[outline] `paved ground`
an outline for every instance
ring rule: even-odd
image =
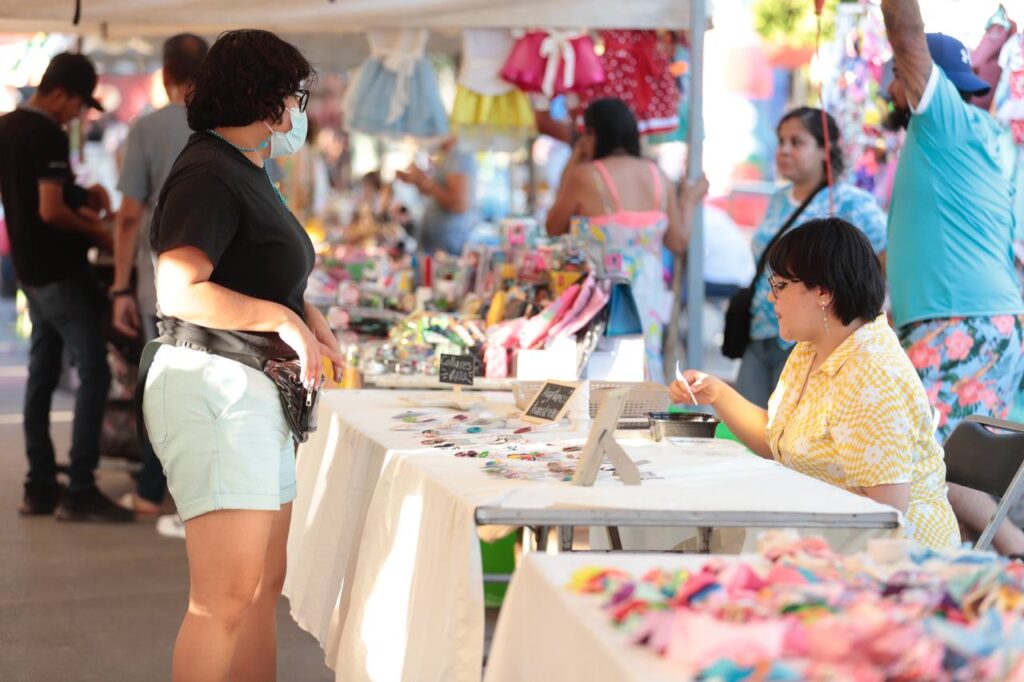
[[[168,679],[173,641],[186,604],[187,574],[183,541],[158,537],[150,521],[126,526],[59,524],[48,518],[21,519],[16,513],[25,467],[20,415],[25,378],[25,343],[16,339],[13,332],[14,306],[9,300],[0,301],[0,682],[104,682],[155,681]],[[284,682],[323,682],[334,679],[315,640],[293,624],[284,601],[279,610],[279,678]],[[53,433],[59,456],[66,456],[70,433],[71,395],[58,392],[55,400]],[[133,488],[129,476],[123,470],[103,469],[98,480],[104,491],[117,497]]]

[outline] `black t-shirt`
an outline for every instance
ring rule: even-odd
[[[304,317],[304,291],[316,257],[310,239],[292,213],[282,204],[263,169],[256,166],[232,146],[207,132],[193,134],[175,162],[159,194],[151,228],[151,239],[154,255],[182,246],[191,246],[204,251],[214,266],[209,281],[250,297],[280,303]],[[179,339],[196,340],[197,333],[214,336],[223,354],[254,355],[261,358],[292,358],[297,355],[274,333],[210,330],[171,317],[163,317],[162,331]]]
[[[55,121],[44,113],[29,109],[18,109],[0,117],[0,194],[2,198],[15,271],[20,281],[28,286],[40,286],[64,279],[88,267],[86,255],[90,244],[85,235],[51,225],[43,221],[39,212],[39,181],[51,181],[64,185],[65,196],[73,187],[69,163],[69,143],[66,135]]]

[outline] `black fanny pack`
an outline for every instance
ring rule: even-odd
[[[146,344],[142,354],[135,397],[138,433],[141,441],[148,444],[149,440],[142,411],[142,404],[147,375],[157,351],[163,345],[189,348],[221,356],[262,372],[273,381],[278,390],[284,414],[296,443],[306,443],[310,434],[317,429],[320,391],[324,381],[323,375],[315,388],[307,390],[301,381],[301,367],[298,360],[266,359],[219,349],[214,335],[204,338],[202,343],[173,336],[162,336]]]

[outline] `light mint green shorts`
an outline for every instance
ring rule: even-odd
[[[219,509],[276,510],[296,497],[295,451],[292,436],[284,414],[277,388],[263,373],[227,358],[187,348],[164,346],[158,349],[146,380],[143,404],[143,415],[150,440],[167,476],[169,489],[182,519],[186,520]]]

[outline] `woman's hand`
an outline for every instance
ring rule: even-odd
[[[709,188],[709,182],[706,176],[702,174],[700,178],[695,181],[689,182],[685,182],[682,188],[680,196],[680,200],[685,210],[690,210],[704,199],[708,192]]]
[[[305,303],[305,318],[306,324],[313,333],[320,345],[322,355],[327,357],[331,361],[333,368],[334,381],[338,384],[342,379],[344,360],[337,348],[338,343],[334,334],[320,310],[313,304]]]
[[[292,312],[286,321],[275,329],[283,341],[297,353],[301,368],[300,377],[303,384],[308,390],[318,387],[321,373],[321,345],[317,338],[303,320]]]
[[[725,385],[722,380],[699,371],[693,370],[685,370],[684,377],[689,384],[693,395],[699,404],[714,405],[720,396]],[[675,381],[668,387],[673,403],[694,403],[683,382]]]
[[[568,164],[570,166],[581,164],[593,160],[594,150],[594,137],[588,134],[580,137],[573,146],[573,151]]]

